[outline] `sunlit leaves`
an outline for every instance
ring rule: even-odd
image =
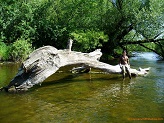
[[[79,44],[83,45],[81,50],[83,51],[87,49],[88,51],[95,48],[101,44],[103,47],[104,43],[99,43],[97,37],[103,34],[99,33],[102,32],[106,35],[108,35],[108,43],[104,48],[113,51],[119,47],[119,42],[126,38],[133,39],[137,39],[138,35],[142,35],[142,38],[151,38],[155,37],[163,31],[164,19],[164,2],[161,0],[16,0],[18,1],[6,0],[8,1],[1,0],[0,15],[0,40],[4,42],[9,44],[15,42],[18,38],[30,39],[35,46],[39,47],[45,45],[52,45],[58,48],[64,48],[69,37],[72,33],[76,38],[78,42],[74,45],[79,51]],[[131,36],[131,29],[135,30],[135,34]],[[106,42],[106,38],[102,38],[102,42]],[[79,36],[77,39],[76,34]]]
[[[84,52],[93,50],[94,49],[97,47],[101,46],[101,44],[102,46],[101,41],[107,42],[108,40],[108,36],[103,33],[102,31],[88,30],[82,31],[84,30],[76,30],[76,31],[71,33],[70,36],[73,37],[74,41],[75,44],[79,46],[79,47],[76,48],[78,49],[74,48],[79,51],[84,51]]]

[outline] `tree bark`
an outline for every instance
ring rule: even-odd
[[[100,58],[102,54],[100,50],[101,49],[98,49],[90,53],[84,53],[72,51],[64,50],[58,50],[55,48],[51,46],[45,46],[36,50],[32,53],[30,55],[27,59],[28,60],[24,61],[19,69],[17,74],[11,81],[8,85],[8,86],[1,88],[4,89],[7,91],[13,86],[17,89],[15,90],[26,90],[32,87],[37,84],[41,84],[44,80],[54,73],[61,67],[69,65],[78,64],[83,64],[88,68],[95,68],[99,69],[108,73],[115,73],[120,74],[121,72],[119,65],[114,66],[98,61]],[[135,75],[144,75],[148,73],[147,70],[141,69],[143,70],[130,69],[131,73]]]

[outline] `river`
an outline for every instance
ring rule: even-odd
[[[149,74],[143,77],[133,77],[131,80],[127,77],[123,82],[121,75],[103,74],[98,73],[76,74],[72,74],[68,71],[72,67],[66,67],[59,70],[64,72],[58,72],[53,75],[43,82],[41,86],[36,86],[27,92],[17,93],[10,93],[0,92],[0,123],[68,123],[129,123],[137,121],[141,123],[149,122],[160,123],[164,122],[164,62],[157,59],[155,54],[151,53],[138,53],[137,57],[132,57],[130,60],[132,68],[137,68],[141,67],[144,68],[151,67]],[[0,87],[8,84],[9,82],[15,75],[20,64],[5,64],[0,64]]]

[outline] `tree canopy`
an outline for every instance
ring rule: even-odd
[[[155,52],[164,59],[164,2],[160,0],[54,0],[0,0],[0,41],[8,45],[12,44],[19,39],[23,39],[28,40],[32,43],[33,47],[40,47],[44,45],[51,45],[57,48],[61,49],[66,47],[67,40],[71,37],[75,40],[73,47],[76,50],[84,51],[88,52],[92,50],[97,48],[101,48],[104,53],[113,54],[121,49],[125,49],[132,50],[141,49],[137,46],[146,48]]]

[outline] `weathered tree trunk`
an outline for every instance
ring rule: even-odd
[[[100,69],[106,72],[111,73],[117,73],[117,74],[121,73],[121,69],[120,69],[119,65],[114,66],[98,61],[100,58],[102,54],[100,50],[99,49],[94,51],[90,53],[84,53],[72,51],[71,52],[67,50],[58,50],[55,48],[51,46],[45,46],[36,50],[32,53],[30,55],[27,59],[28,60],[24,61],[19,69],[17,74],[9,84],[9,85],[3,88],[4,89],[7,91],[13,86],[18,90],[27,90],[27,89],[32,87],[36,84],[40,84],[41,83],[47,78],[54,73],[61,67],[69,65],[78,64],[85,64],[85,66]],[[136,69],[130,69],[131,73],[137,75],[143,75],[147,74],[146,70],[137,71]]]

